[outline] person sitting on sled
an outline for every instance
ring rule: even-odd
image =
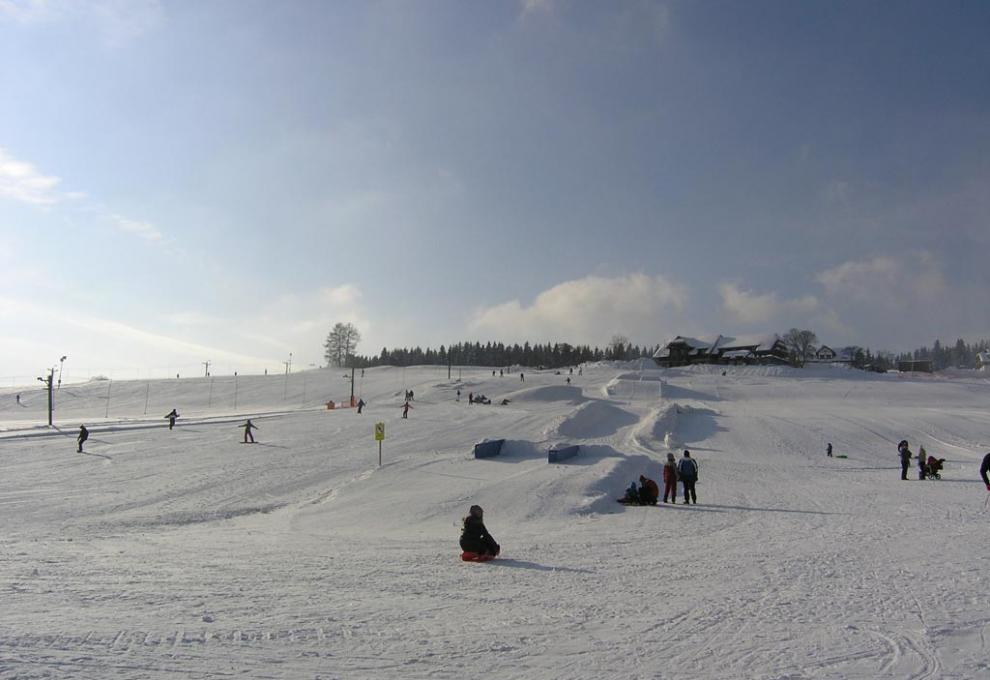
[[[639,499],[641,504],[646,505],[656,505],[659,494],[659,488],[656,482],[653,480],[641,475],[639,479],[641,485],[639,491]]]
[[[638,504],[640,499],[637,483],[634,480],[625,491],[625,496],[619,501],[628,504]]]
[[[487,530],[483,522],[483,509],[477,505],[471,505],[469,515],[464,518],[462,533],[459,544],[464,553],[473,553],[479,556],[497,556],[500,551],[500,546]]]

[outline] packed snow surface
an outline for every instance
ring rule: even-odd
[[[364,413],[324,405],[349,398],[351,385],[341,370],[323,370],[285,376],[250,376],[63,385],[55,397],[55,429],[46,427],[46,395],[37,386],[0,392],[0,677],[161,678],[668,678],[673,679],[990,678],[989,509],[976,469],[990,446],[990,382],[980,374],[940,376],[873,375],[835,367],[642,370],[643,365],[594,364],[573,375],[534,371],[492,377],[490,368],[462,369],[449,381],[446,368],[378,368],[357,377],[354,391],[368,403]],[[641,473],[658,480],[669,447],[689,447],[700,464],[699,504],[625,508],[614,501]],[[473,503],[484,507],[486,524],[503,547],[502,558],[484,565],[459,561],[459,522]],[[901,438],[947,460],[941,481],[901,481],[896,444]],[[476,461],[471,447],[484,439],[506,438],[500,457]],[[561,464],[547,464],[549,446],[580,443],[579,456]],[[258,427],[255,445],[241,443],[241,424],[248,415]],[[81,422],[92,432],[84,453],[76,453],[75,437]],[[373,433],[377,421],[386,423],[381,465]],[[416,393],[408,420],[400,417],[405,389]],[[492,405],[468,405],[467,391],[486,394]],[[174,407],[182,415],[172,432],[162,417]],[[844,458],[825,458],[827,442]]]

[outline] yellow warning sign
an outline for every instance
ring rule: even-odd
[[[381,441],[385,439],[385,422],[379,422],[375,424],[375,441]]]

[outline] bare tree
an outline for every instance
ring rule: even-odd
[[[626,336],[619,334],[612,335],[612,337],[608,346],[608,352],[613,360],[622,360],[626,358],[627,351],[630,347],[630,341]]]
[[[324,345],[325,349],[325,358],[328,365],[340,367],[346,366],[349,358],[353,356],[361,336],[357,328],[351,323],[342,323],[338,322],[332,327]]]
[[[804,330],[795,328],[791,328],[784,336],[783,340],[791,353],[796,365],[803,365],[813,352],[818,339],[815,333],[809,330]]]

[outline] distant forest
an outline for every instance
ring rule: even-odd
[[[635,346],[623,338],[617,338],[604,348],[565,343],[507,344],[500,342],[463,342],[437,348],[383,348],[377,356],[351,356],[354,367],[433,365],[512,366],[559,368],[587,362],[607,360],[629,360],[653,356],[660,346]],[[858,352],[853,365],[883,370],[896,368],[896,360],[932,360],[934,369],[957,368],[976,368],[976,354],[990,350],[990,339],[983,339],[970,344],[959,338],[951,347],[936,339],[932,347],[925,347],[893,356],[882,351],[874,355],[868,350]]]
[[[585,362],[607,360],[628,360],[644,357],[652,357],[659,347],[635,346],[622,339],[616,339],[604,349],[585,345],[572,345],[568,343],[524,344],[506,344],[499,342],[464,342],[453,344],[449,348],[442,345],[437,349],[429,348],[385,348],[376,356],[352,356],[355,367],[430,365],[518,366],[554,368],[576,365]]]
[[[934,370],[941,370],[947,368],[976,368],[976,355],[981,352],[990,351],[990,339],[979,340],[972,344],[967,344],[963,339],[958,339],[953,346],[944,345],[937,338],[931,348],[926,346],[897,356],[897,360],[932,360]]]

